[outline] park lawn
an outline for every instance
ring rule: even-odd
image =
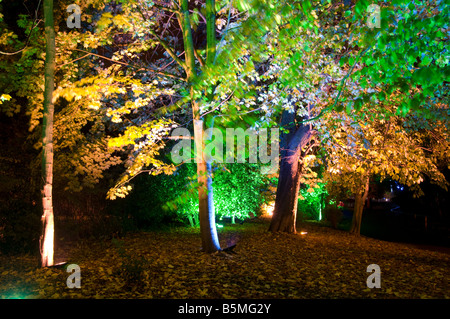
[[[450,287],[447,274],[450,257],[449,253],[420,249],[407,244],[388,242],[362,236],[357,237],[346,232],[311,223],[304,223],[297,229],[307,234],[268,233],[268,220],[258,219],[239,224],[231,225],[218,229],[222,248],[237,244],[233,251],[207,254],[200,251],[199,229],[182,228],[160,231],[130,233],[121,238],[109,240],[91,240],[66,245],[67,264],[76,264],[80,267],[81,279],[81,288],[67,288],[67,278],[71,275],[64,267],[38,268],[36,257],[28,255],[16,256],[0,256],[0,298],[43,298],[48,299],[71,298],[182,298],[274,298],[278,299],[293,298],[307,299],[340,298],[399,298],[403,299],[420,298],[450,298]],[[367,278],[372,274],[366,270],[370,264],[377,264],[381,271],[381,288],[367,288]]]

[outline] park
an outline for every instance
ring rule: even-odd
[[[244,299],[248,302],[220,305],[222,314],[268,314],[279,308],[266,299],[449,299],[447,274],[450,257],[450,207],[448,190],[450,174],[449,95],[450,56],[448,50],[450,8],[441,0],[414,1],[394,0],[374,4],[366,0],[318,1],[252,0],[64,0],[0,1],[0,228],[0,299],[183,299],[175,308],[181,313],[214,316],[216,308],[210,304],[190,303],[188,299]]]

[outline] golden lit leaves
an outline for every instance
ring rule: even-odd
[[[372,118],[369,114],[361,116],[360,120],[352,122],[346,114],[339,114],[339,120],[337,114],[330,114],[325,123],[323,135],[330,136],[326,143],[328,168],[325,174],[324,179],[344,187],[352,192],[356,192],[360,189],[366,173],[379,175],[382,180],[388,177],[412,188],[418,195],[422,194],[419,184],[423,181],[425,175],[443,188],[448,184],[438,167],[450,162],[450,157],[441,152],[442,148],[437,143],[431,148],[424,147],[428,141],[436,139],[432,136],[440,136],[440,141],[448,148],[449,142],[448,135],[441,133],[445,125],[434,120],[428,120],[429,129],[423,130],[424,123],[418,126],[414,115],[409,115],[405,118],[394,116],[387,118]]]
[[[125,197],[131,188],[125,186],[130,180],[143,171],[153,175],[157,175],[162,173],[171,175],[176,167],[165,162],[158,158],[159,152],[165,145],[163,138],[168,135],[174,124],[171,120],[165,119],[160,119],[147,122],[140,126],[131,126],[127,127],[124,133],[118,137],[109,140],[109,147],[119,149],[131,145],[133,148],[126,163],[126,171],[112,189],[108,191],[107,198],[112,199],[119,197]]]
[[[0,97],[0,104],[1,104],[5,101],[9,101],[11,98],[12,97],[8,94],[2,94]]]
[[[113,16],[111,12],[104,12],[100,18],[97,22],[97,32],[101,32],[112,24],[119,28],[119,29],[126,30],[132,27],[132,24],[130,23],[130,19],[126,17],[122,14],[118,14],[114,16]]]

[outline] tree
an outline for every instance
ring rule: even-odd
[[[220,246],[215,223],[215,217],[213,203],[213,199],[211,163],[206,160],[203,152],[204,146],[204,129],[199,107],[199,103],[194,96],[195,92],[192,86],[197,80],[197,76],[195,68],[195,50],[193,41],[190,21],[188,7],[188,0],[183,0],[180,4],[178,18],[183,35],[184,48],[186,59],[186,72],[188,85],[191,85],[190,92],[194,125],[194,139],[196,146],[197,175],[199,186],[199,218],[202,243],[202,247],[205,252],[212,252],[220,250]],[[206,17],[207,43],[206,51],[207,53],[206,62],[210,67],[214,63],[215,55],[215,0],[206,0]]]
[[[287,126],[289,133],[282,133],[280,147],[281,150],[280,155],[281,158],[279,176],[273,215],[269,229],[271,231],[280,231],[292,233],[296,233],[296,218],[298,198],[300,187],[300,178],[302,174],[302,166],[300,160],[302,150],[310,140],[312,135],[312,128],[308,125],[301,124],[295,125],[295,112],[284,111],[282,115],[281,126]]]
[[[53,99],[54,81],[55,59],[55,36],[53,16],[53,0],[44,0],[44,16],[46,47],[45,70],[44,112],[42,131],[42,174],[43,180],[42,195],[43,217],[42,215],[43,233],[41,240],[41,263],[43,267],[53,265],[53,257],[54,223],[52,193],[53,183],[53,120],[54,112]]]
[[[423,194],[419,186],[426,178],[447,190],[448,183],[440,169],[441,165],[447,166],[450,162],[450,158],[444,149],[448,148],[450,140],[445,128],[449,120],[430,120],[418,121],[414,115],[409,115],[405,117],[397,116],[391,117],[387,120],[373,120],[368,114],[358,122],[354,122],[349,116],[344,115],[330,114],[334,119],[329,118],[326,132],[322,132],[322,136],[326,136],[323,144],[327,150],[327,169],[323,179],[333,187],[342,187],[349,190],[355,198],[354,211],[350,232],[356,234],[360,233],[363,210],[369,190],[370,178],[374,175],[379,175],[381,180],[389,178],[409,187],[419,196]],[[446,108],[442,105],[436,106],[435,113],[439,113]],[[339,126],[330,124],[338,120]]]
[[[277,81],[284,85],[284,93],[288,93],[287,104],[282,107],[281,122],[282,135],[280,141],[280,170],[273,217],[268,230],[296,233],[296,219],[298,198],[303,166],[303,158],[307,153],[304,149],[311,141],[315,133],[313,122],[315,115],[319,118],[326,109],[335,106],[343,89],[343,83],[348,76],[336,66],[335,60],[339,53],[340,45],[334,41],[345,38],[339,27],[339,22],[333,22],[334,16],[329,14],[330,10],[335,9],[330,3],[314,2],[308,1],[294,6],[288,15],[283,7],[284,17],[288,21],[287,26],[280,28],[278,35],[278,57],[286,61],[276,61],[282,65],[287,65]],[[338,92],[333,84],[339,81],[341,85]],[[314,71],[321,69],[321,73]]]
[[[355,209],[351,232],[359,233],[363,207],[369,188],[369,182],[371,173],[386,175],[407,185],[416,185],[422,181],[417,172],[423,172],[430,176],[437,183],[445,187],[446,181],[437,169],[437,165],[427,153],[422,151],[420,139],[434,130],[433,125],[417,129],[416,134],[423,134],[418,141],[407,133],[412,127],[403,125],[404,119],[391,116],[396,115],[406,116],[409,112],[412,119],[421,122],[422,118],[438,120],[433,124],[440,126],[442,117],[446,112],[445,107],[439,106],[443,98],[449,73],[443,43],[447,37],[444,32],[448,27],[449,9],[440,1],[409,2],[405,1],[396,1],[381,7],[381,32],[375,33],[374,29],[368,32],[367,36],[361,37],[358,45],[367,47],[368,51],[361,59],[361,63],[351,77],[359,83],[360,94],[347,104],[346,113],[352,116],[354,122],[358,121],[360,139],[354,138],[351,145],[356,149],[351,151],[352,157],[346,157],[347,169],[354,170],[354,174],[350,178],[352,185],[351,189],[355,195]],[[364,1],[355,5],[352,21],[356,21],[364,8]],[[378,140],[390,145],[390,149],[380,150]],[[339,63],[345,63],[355,58],[343,57]],[[352,135],[356,129],[346,126]],[[365,151],[369,151],[370,159],[364,156]],[[387,158],[391,158],[392,162],[383,162]],[[340,177],[341,181],[345,180],[342,173]],[[398,131],[391,131],[394,126]],[[416,172],[410,170],[415,166]],[[365,150],[360,148],[364,144]],[[387,128],[382,127],[387,123]]]
[[[205,124],[210,125],[209,118],[213,118],[212,113],[224,104],[216,90],[222,82],[228,88],[232,85],[226,81],[225,77],[233,76],[236,84],[236,73],[242,72],[242,65],[236,61],[246,53],[238,46],[247,40],[251,43],[256,41],[261,33],[266,31],[260,27],[255,16],[248,21],[262,30],[255,32],[248,32],[253,28],[241,26],[248,34],[243,35],[239,32],[230,33],[230,13],[226,28],[222,33],[222,40],[231,41],[230,49],[217,52],[215,15],[217,6],[214,1],[207,1],[201,10],[184,0],[172,4],[160,3],[153,6],[145,6],[134,1],[123,3],[114,7],[106,8],[97,21],[97,33],[93,36],[100,41],[92,41],[88,35],[83,35],[85,46],[99,48],[98,42],[104,41],[104,47],[120,38],[127,42],[126,48],[114,51],[112,58],[83,50],[87,55],[91,55],[114,62],[107,67],[98,71],[103,74],[92,75],[58,89],[57,95],[68,100],[78,100],[82,97],[94,109],[104,109],[111,120],[122,133],[111,138],[109,145],[118,149],[126,149],[128,156],[125,173],[108,195],[112,199],[126,195],[131,187],[126,184],[138,174],[145,171],[155,175],[162,173],[171,174],[175,168],[160,158],[160,152],[165,146],[165,141],[169,132],[178,125],[177,121],[184,120],[193,124],[194,138],[197,148],[197,174],[199,189],[199,215],[203,249],[208,252],[220,249],[215,228],[214,211],[212,205],[211,168],[203,153]],[[163,55],[169,57],[145,65],[143,58],[148,50],[155,47],[163,49]],[[201,44],[201,32],[199,37],[200,24],[206,29],[206,51]],[[174,32],[179,32],[177,37],[168,37],[164,35],[169,25],[174,28]],[[238,3],[242,11],[248,10],[252,7],[243,1]],[[169,19],[163,22],[157,19],[169,13]],[[228,2],[223,2],[228,4],[223,12],[234,9]],[[158,96],[161,100],[170,99],[170,103],[159,103]],[[191,120],[187,120],[185,114],[191,114]],[[243,92],[244,88],[241,84],[238,89]],[[179,25],[174,24],[174,16]],[[122,35],[117,36],[118,29]],[[184,51],[184,59],[180,58]],[[229,99],[230,95],[223,100]]]
[[[430,107],[419,107],[440,97],[448,74],[448,66],[443,63],[445,57],[442,44],[446,37],[444,31],[449,28],[447,22],[448,10],[440,1],[409,4],[403,1],[398,1],[388,5],[381,5],[381,30],[365,25],[368,3],[360,0],[354,5],[336,13],[338,20],[326,20],[326,13],[321,15],[320,26],[314,30],[316,34],[323,32],[331,36],[329,40],[314,42],[307,38],[302,44],[306,52],[312,51],[310,47],[323,49],[323,53],[330,52],[335,62],[339,61],[340,66],[348,75],[330,76],[332,84],[320,87],[323,93],[337,92],[333,103],[324,99],[320,102],[324,107],[319,111],[316,105],[312,109],[317,115],[315,121],[311,121],[311,114],[297,123],[308,121],[315,127],[321,127],[323,115],[333,110],[340,111],[345,109],[347,113],[353,115],[355,121],[359,121],[358,112],[370,115],[371,119],[375,119],[379,113],[387,117],[393,114],[405,114],[411,109],[425,116],[432,115]],[[280,199],[279,210],[275,208],[271,229],[291,232],[295,232],[295,201],[298,191],[298,164],[293,165],[284,156],[280,166],[280,182],[286,175],[289,182],[284,181],[277,190],[277,195]],[[364,200],[367,195],[370,172],[361,176],[361,182],[356,193],[358,210],[355,215],[360,216]],[[301,58],[300,54],[295,53],[290,61],[292,66],[304,68],[306,64]],[[284,76],[287,82],[295,78],[292,71],[287,69]],[[389,109],[386,104],[370,102],[388,101],[388,95],[394,99],[388,102],[397,106]],[[408,63],[402,64],[392,64],[403,55]],[[334,40],[344,40],[345,45],[340,51]],[[280,32],[280,43],[286,43],[286,34]],[[295,129],[302,129],[302,125],[298,125],[288,132],[294,136]],[[436,22],[437,28],[424,23],[432,20]],[[412,33],[409,24],[406,32],[406,20],[414,25]],[[411,42],[415,45],[415,50],[407,50]],[[424,75],[429,73],[436,75],[431,80]],[[340,82],[340,86],[336,89],[332,82]],[[433,56],[433,65],[429,65],[431,61],[426,55]],[[314,8],[320,8],[320,4],[314,3]],[[358,231],[359,227],[356,223],[353,228]],[[292,115],[288,123],[294,123]],[[322,10],[313,10],[315,15]],[[290,151],[296,157],[300,154]],[[282,170],[291,171],[285,175]],[[284,192],[293,192],[289,196]],[[340,12],[345,15],[339,16]],[[366,33],[361,32],[366,29]]]

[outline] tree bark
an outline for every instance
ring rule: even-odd
[[[284,111],[282,115],[281,126],[288,126],[289,133],[282,132],[280,142],[280,157],[281,155],[279,178],[277,187],[275,205],[271,223],[269,227],[269,231],[276,232],[278,231],[290,233],[296,233],[296,219],[297,213],[298,195],[300,187],[300,179],[302,171],[302,166],[299,162],[302,148],[310,141],[312,134],[311,130],[309,126],[301,125],[297,127],[293,124],[295,119],[295,112]]]
[[[180,4],[181,11],[178,15],[179,24],[183,32],[183,39],[185,54],[185,64],[187,77],[187,81],[191,86],[190,92],[192,101],[192,109],[194,125],[194,139],[196,147],[196,157],[197,167],[199,202],[199,219],[203,252],[214,252],[220,250],[220,246],[215,223],[215,215],[213,203],[213,196],[211,170],[211,163],[205,160],[204,151],[204,134],[203,121],[200,117],[199,105],[194,96],[194,91],[192,85],[196,82],[197,76],[195,65],[195,54],[188,8],[188,0],[182,0]],[[210,25],[215,21],[210,12],[214,10],[214,1],[208,0],[207,7],[208,22],[207,29],[208,32],[214,31],[215,25]],[[208,40],[208,56],[207,61],[210,62],[215,51],[214,47],[215,43],[210,42],[216,39],[207,36]]]
[[[355,196],[355,201],[354,210],[350,232],[356,235],[360,235],[360,232],[362,220],[362,216],[364,207],[368,194],[369,190],[369,186],[370,176],[371,175],[367,174],[365,182],[364,187],[361,192],[356,193]]]
[[[274,210],[269,230],[273,232],[280,231],[290,233],[296,233],[296,218],[298,197],[298,193],[300,186],[300,179],[302,167],[299,164],[299,159],[300,155],[299,148],[292,150],[288,150],[288,153],[291,154],[289,158],[285,160],[281,159],[280,166],[280,170]]]
[[[209,253],[220,250],[220,246],[217,233],[215,221],[215,216],[213,198],[211,162],[205,160],[203,151],[204,147],[203,130],[203,121],[195,119],[194,122],[194,138],[196,145],[197,175],[199,185],[198,189],[199,197],[199,219],[202,244],[202,250]]]
[[[43,146],[42,159],[42,175],[43,179],[42,196],[43,214],[42,216],[43,230],[40,241],[41,263],[42,267],[53,266],[54,232],[54,222],[52,198],[53,166],[53,117],[54,113],[53,98],[54,80],[55,58],[55,37],[53,17],[53,0],[44,0],[44,7],[45,32],[46,46],[45,71],[45,80],[43,120],[42,139]]]

